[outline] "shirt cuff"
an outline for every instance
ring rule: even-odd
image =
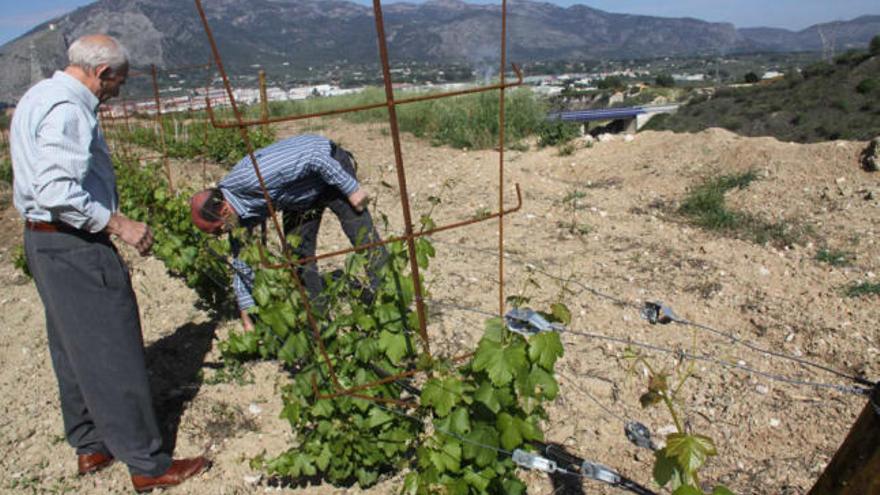
[[[351,178],[340,185],[340,190],[344,195],[348,196],[355,192],[359,188],[359,184],[357,180],[353,178]]]
[[[96,206],[93,210],[89,219],[84,223],[83,228],[92,233],[97,233],[104,230],[109,222],[112,212],[109,210],[101,206]]]
[[[240,311],[246,311],[255,306],[255,303],[252,297],[248,297],[238,296],[237,300]]]

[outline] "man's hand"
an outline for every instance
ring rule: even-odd
[[[360,212],[364,211],[369,201],[369,197],[366,192],[362,188],[358,187],[359,188],[347,197],[351,205],[356,211]]]
[[[119,213],[113,213],[105,229],[110,234],[115,235],[127,244],[135,248],[142,257],[147,254],[152,246],[153,240],[152,232],[148,225],[130,219]]]
[[[241,318],[244,331],[246,332],[250,332],[254,330],[254,325],[252,320],[248,312],[243,309],[240,313]]]

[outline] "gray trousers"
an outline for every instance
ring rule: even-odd
[[[143,342],[137,304],[127,269],[106,235],[81,234],[31,231],[26,228],[24,232],[25,251],[27,262],[44,305],[49,348],[60,391],[60,400],[66,438],[79,454],[108,453],[128,465],[131,474],[154,476],[164,473],[171,464],[171,456],[161,451],[162,439],[153,408],[145,362]]]

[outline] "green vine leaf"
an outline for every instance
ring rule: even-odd
[[[453,439],[449,439],[440,445],[439,450],[432,450],[429,455],[431,461],[435,468],[441,473],[448,471],[457,473],[460,469],[461,453],[461,445]]]
[[[465,459],[473,459],[475,463],[478,467],[484,467],[489,466],[497,460],[498,453],[494,450],[480,446],[483,445],[496,448],[499,446],[499,435],[497,429],[482,423],[474,426],[472,432],[465,437],[469,442],[463,443],[463,455]]]
[[[546,370],[553,370],[556,360],[562,356],[564,351],[559,334],[555,332],[543,332],[531,337],[528,344],[528,351],[531,362],[538,364]]]
[[[492,412],[496,414],[500,411],[501,405],[495,394],[496,389],[488,382],[483,382],[474,395],[474,399],[487,407]]]
[[[655,452],[655,463],[653,469],[653,477],[656,483],[662,488],[672,481],[671,489],[674,489],[681,485],[681,473],[678,464],[674,458],[669,457],[666,447]]]
[[[674,457],[677,461],[679,465],[686,473],[691,474],[698,470],[705,462],[708,457],[717,455],[716,448],[712,439],[702,435],[689,435],[676,433],[668,435],[666,450],[669,456]]]
[[[383,330],[379,335],[378,344],[380,349],[386,354],[393,364],[398,364],[403,357],[407,354],[408,348],[406,336],[404,334],[391,332],[387,330]]]
[[[507,450],[512,450],[522,445],[524,440],[541,440],[542,436],[541,430],[531,423],[518,417],[512,416],[506,413],[502,413],[497,416],[496,425],[501,434],[500,438],[502,447]]]
[[[559,390],[558,385],[553,375],[538,366],[534,366],[531,371],[527,376],[527,395],[534,397],[541,397],[550,400],[555,399]]]
[[[499,344],[503,342],[504,334],[506,331],[505,325],[502,319],[498,317],[488,319],[485,323],[485,326],[483,339]]]
[[[303,453],[292,453],[289,459],[290,464],[286,468],[288,473],[293,477],[306,476],[314,476],[318,471],[308,455]]]
[[[561,323],[565,326],[570,325],[571,321],[571,312],[565,304],[561,303],[555,303],[551,305],[551,313],[555,320]]]
[[[671,495],[704,495],[702,491],[689,485],[683,485],[676,489]]]
[[[520,370],[527,368],[528,364],[525,347],[520,341],[507,346],[504,346],[487,338],[488,334],[481,341],[475,354],[473,364],[475,371],[486,371],[489,377],[496,386],[507,385]]]
[[[423,388],[421,396],[421,404],[427,406],[433,406],[438,416],[443,417],[447,416],[455,405],[461,401],[464,389],[462,382],[453,377],[448,377],[441,379],[435,378],[428,381]]]
[[[495,473],[490,469],[484,470],[478,473],[469,469],[465,471],[463,477],[464,481],[469,485],[477,489],[481,493],[485,492],[489,485],[493,476]]]
[[[509,478],[502,481],[503,493],[506,495],[524,495],[526,492],[526,487],[524,483],[518,479],[514,478]]]
[[[449,416],[451,429],[457,434],[462,435],[469,433],[471,428],[468,410],[462,407],[459,407]]]
[[[369,428],[374,428],[381,425],[387,423],[393,419],[390,413],[388,413],[383,410],[379,408],[371,408],[368,414],[368,419],[367,424]]]
[[[731,490],[726,487],[722,485],[717,485],[713,490],[712,495],[735,495]]]
[[[324,445],[319,455],[315,459],[315,464],[321,471],[325,471],[329,465],[332,457],[331,451],[328,445]]]

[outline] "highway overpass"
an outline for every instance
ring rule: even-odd
[[[555,112],[548,113],[547,120],[558,120],[574,122],[617,121],[622,121],[624,132],[634,132],[641,128],[655,115],[663,113],[674,113],[679,109],[679,104],[669,104],[667,105],[649,105],[633,107],[623,107]]]

